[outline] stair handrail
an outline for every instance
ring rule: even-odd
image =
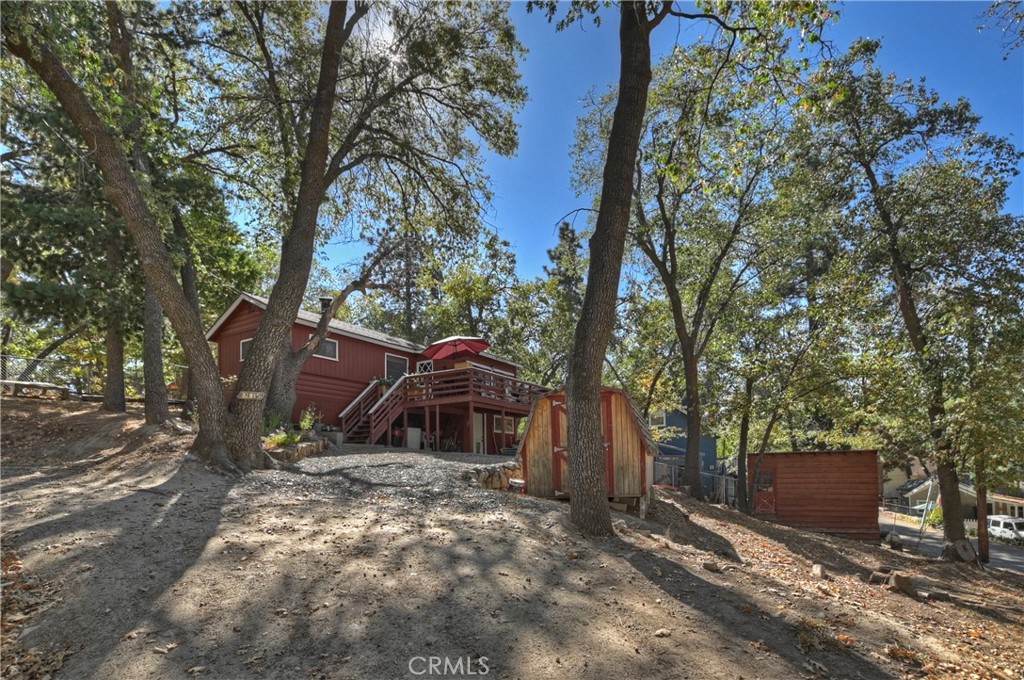
[[[396,381],[378,401],[370,409],[368,413],[370,428],[370,434],[369,443],[375,443],[378,438],[387,431],[393,417],[392,412],[406,400],[406,379],[410,374],[406,374]]]
[[[369,412],[368,406],[371,401],[370,397],[375,397],[375,391],[380,383],[380,379],[373,379],[363,390],[339,415],[340,422],[343,432],[347,435],[351,434],[365,419]],[[376,399],[373,399],[373,403],[376,403]]]
[[[357,406],[371,390],[379,384],[379,379],[373,379],[352,402],[341,411],[339,417],[343,419]]]

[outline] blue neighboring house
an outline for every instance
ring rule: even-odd
[[[674,428],[680,433],[672,438],[657,443],[661,453],[655,461],[684,467],[686,458],[687,440],[686,434],[688,423],[687,415],[682,410],[674,409],[669,411],[652,411],[649,416],[648,423],[652,431],[660,427],[669,427]],[[713,474],[718,472],[717,438],[709,436],[702,436],[700,440],[701,471]],[[714,481],[706,476],[703,480],[706,493],[712,493],[714,489]]]

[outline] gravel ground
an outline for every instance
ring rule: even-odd
[[[510,459],[506,457],[401,450],[389,451],[383,447],[358,445],[333,446],[328,455],[307,458],[299,462],[300,474],[284,471],[265,471],[245,476],[233,492],[242,497],[248,494],[264,494],[270,491],[290,490],[310,499],[374,500],[385,497],[408,508],[433,506],[440,502],[456,502],[470,510],[497,508],[496,496],[461,478],[461,473],[483,465],[493,465]]]
[[[466,470],[508,459],[343,446],[299,463],[299,472],[263,471],[234,480],[182,461],[190,439],[171,430],[139,427],[139,416],[97,417],[86,407],[5,404],[3,411],[3,678],[22,678],[402,678],[423,677],[435,657],[460,670],[445,674],[502,678],[939,678],[1024,678],[1018,634],[1024,619],[1024,581],[780,527],[673,495],[654,502],[647,521],[619,514],[615,538],[584,539],[568,523],[567,504],[479,488],[462,477]],[[923,588],[949,590],[950,602],[921,602],[866,584],[864,576],[882,563],[904,570]],[[811,563],[825,564],[827,578],[812,577]]]

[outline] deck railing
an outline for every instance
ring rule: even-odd
[[[443,402],[502,402],[529,407],[537,396],[547,392],[547,388],[512,377],[477,368],[463,368],[419,374],[409,374],[402,377],[370,410],[370,442],[375,442],[388,431],[391,424],[404,408]]]
[[[430,402],[440,400],[493,400],[529,406],[537,396],[548,391],[544,387],[509,376],[477,368],[462,368],[407,376],[407,402]]]

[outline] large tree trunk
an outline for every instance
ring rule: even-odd
[[[200,430],[193,448],[205,458],[229,470],[260,468],[274,464],[260,449],[259,438],[266,395],[279,348],[289,336],[310,271],[319,209],[328,186],[327,167],[329,133],[342,50],[357,21],[369,11],[369,4],[357,4],[347,25],[348,2],[333,2],[329,9],[317,89],[309,113],[309,137],[301,160],[301,180],[291,224],[283,243],[279,277],[239,379],[237,390],[228,410],[224,408],[218,368],[205,338],[202,321],[186,300],[156,220],[118,140],[97,113],[82,88],[73,79],[50,47],[36,38],[42,33],[32,24],[31,5],[21,5],[4,17],[3,32],[6,48],[43,79],[86,142],[104,177],[104,193],[122,215],[142,260],[147,280],[156,292],[188,358],[199,404]]]
[[[217,366],[205,337],[202,321],[189,306],[177,280],[175,268],[162,238],[160,225],[147,203],[140,186],[118,142],[93,108],[85,94],[46,44],[29,40],[34,30],[24,24],[31,6],[18,6],[19,15],[6,17],[3,27],[4,40],[10,53],[19,58],[44,81],[70,118],[88,147],[104,178],[104,194],[118,210],[124,220],[142,262],[147,281],[152,286],[177,334],[196,378],[196,391],[200,413],[200,432],[192,448],[198,455],[229,470],[235,469],[227,450],[224,433],[227,419]]]
[[[0,379],[6,380],[10,379],[9,368],[9,361],[8,348],[13,332],[13,325],[8,318],[4,318],[2,322],[3,326],[2,335],[0,338]]]
[[[106,371],[103,395],[102,410],[116,412],[124,412],[126,408],[124,362],[124,340],[121,326],[119,321],[111,318],[107,323],[105,342],[105,365]]]
[[[873,167],[868,163],[862,162],[872,195],[887,241],[890,269],[896,293],[898,307],[910,342],[919,363],[925,382],[929,386],[928,411],[934,455],[942,500],[944,545],[942,555],[944,559],[953,560],[960,559],[952,545],[965,537],[957,470],[945,429],[944,378],[942,364],[930,357],[930,341],[918,310],[912,283],[912,267],[904,258],[899,239],[899,228],[887,205]]]
[[[601,380],[603,363],[614,322],[623,254],[629,219],[635,163],[651,78],[649,26],[644,3],[620,3],[620,48],[621,54],[618,99],[613,118],[603,176],[599,215],[589,244],[590,258],[585,296],[576,328],[567,384],[570,510],[571,521],[588,535],[606,535],[612,532],[605,472],[605,456],[601,422]]]
[[[701,479],[701,473],[702,465],[700,448],[702,415],[700,397],[699,373],[698,360],[690,351],[684,349],[683,354],[686,387],[687,439],[687,451],[685,463],[685,472],[687,484],[693,497],[700,500],[704,500],[704,492]]]
[[[106,378],[104,386],[102,408],[107,411],[122,412],[126,410],[124,363],[124,342],[122,320],[108,310],[108,315],[105,342],[106,366]],[[106,245],[107,265],[116,270],[122,266],[123,260],[119,242],[111,238]],[[119,301],[107,301],[108,306],[118,306]]]
[[[265,411],[268,417],[278,419],[282,423],[291,423],[293,410],[296,399],[296,389],[298,376],[306,359],[300,353],[292,350],[289,342],[275,368],[270,387]]]
[[[936,468],[943,512],[943,532],[944,542],[942,557],[948,560],[960,560],[959,555],[953,546],[956,542],[965,539],[966,535],[964,524],[958,472],[949,443],[945,437],[945,429],[943,423],[946,414],[942,398],[941,388],[935,387],[933,393],[933,403],[929,410],[929,418],[932,424],[932,437],[934,444]]]
[[[168,402],[168,394],[164,378],[163,359],[163,314],[161,305],[151,287],[147,285],[145,293],[143,353],[144,385],[144,401],[145,423],[150,424],[161,424],[170,418]]]
[[[284,238],[278,278],[239,378],[236,392],[228,409],[235,416],[228,423],[227,440],[234,459],[244,469],[257,469],[275,465],[259,444],[268,390],[283,346],[288,341],[307,283],[312,261],[319,210],[328,186],[326,175],[330,142],[329,135],[342,49],[355,23],[346,24],[347,3],[334,2],[330,5],[316,93],[311,106],[309,134],[301,161],[301,180],[290,227]],[[356,6],[353,21],[369,7]]]
[[[755,382],[754,377],[746,376],[744,382],[744,401],[739,430],[739,437],[737,459],[737,506],[743,512],[749,514],[750,510],[747,483],[747,457],[749,442],[749,432],[753,390]]]
[[[988,563],[990,559],[989,537],[987,525],[988,512],[987,507],[987,483],[985,476],[984,463],[979,459],[975,464],[977,515],[977,539],[979,560],[984,563]]]
[[[182,261],[180,273],[183,292],[189,305],[197,316],[201,316],[201,311],[196,272],[194,258],[187,230],[179,207],[175,205],[172,211],[172,223],[175,236],[179,242],[182,249]],[[192,421],[196,409],[195,398],[195,384],[190,366],[184,377],[185,385],[185,397],[181,414],[182,419]]]

